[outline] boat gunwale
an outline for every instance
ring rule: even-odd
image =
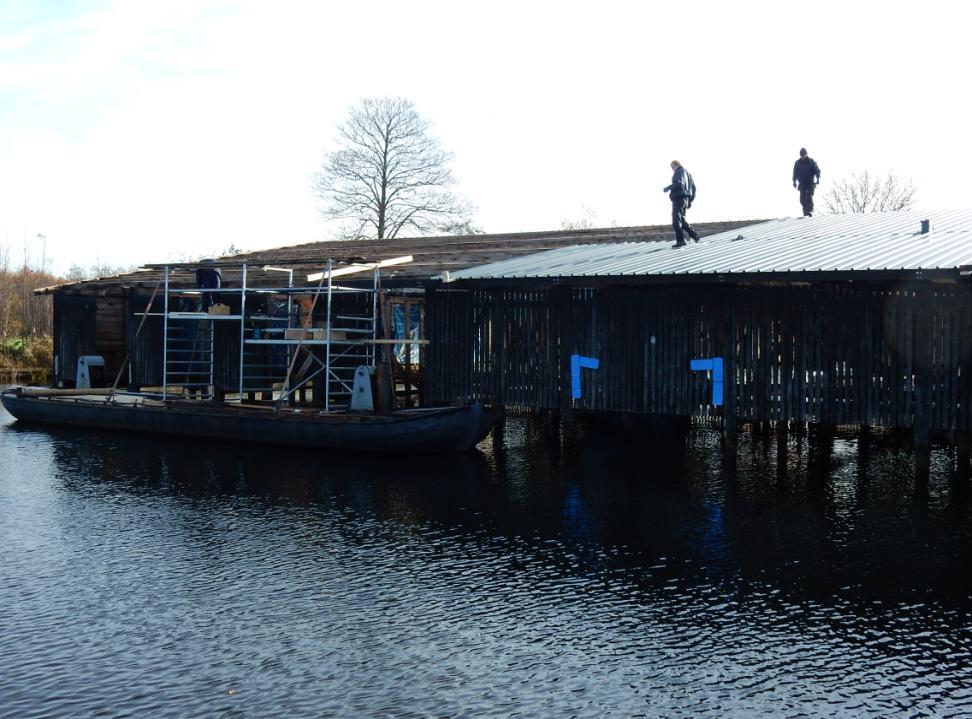
[[[387,414],[372,414],[355,412],[293,409],[270,406],[262,407],[251,405],[241,406],[231,402],[218,403],[211,400],[178,399],[162,401],[148,395],[126,393],[125,396],[149,399],[151,403],[134,401],[130,403],[104,399],[96,395],[34,395],[20,387],[1,390],[0,395],[7,395],[22,401],[52,402],[58,404],[80,404],[88,407],[161,412],[182,412],[214,417],[225,416],[248,416],[255,419],[290,421],[384,423],[406,422],[467,411],[474,407],[476,403],[435,407],[406,409]]]

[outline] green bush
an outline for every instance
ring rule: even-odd
[[[0,338],[0,353],[11,358],[22,356],[27,343],[21,338]]]
[[[38,337],[25,340],[21,338],[0,338],[0,368],[11,370],[26,368],[34,368],[47,369],[52,365],[53,357],[53,345],[51,337]]]

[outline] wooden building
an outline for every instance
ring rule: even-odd
[[[170,263],[169,281],[173,287],[191,288],[196,286],[196,269],[221,267],[223,288],[241,285],[240,265],[246,264],[248,286],[276,286],[283,281],[279,270],[291,271],[297,278],[322,269],[329,261],[365,260],[374,262],[404,255],[413,255],[413,261],[382,273],[382,314],[387,327],[397,315],[402,321],[397,324],[397,332],[424,338],[427,313],[424,294],[431,278],[482,264],[515,258],[546,250],[580,244],[612,244],[628,242],[670,242],[671,228],[666,226],[401,239],[386,241],[334,241],[283,247],[219,258],[203,263]],[[90,355],[104,357],[106,376],[113,379],[124,364],[121,385],[156,386],[162,383],[162,320],[153,317],[139,330],[142,315],[161,283],[166,265],[157,263],[125,274],[37,289],[36,293],[53,295],[54,329],[53,387],[73,387],[80,357]],[[216,394],[232,391],[238,380],[231,359],[239,354],[239,332],[216,331]],[[407,394],[421,392],[424,375],[424,352],[393,363],[396,378]],[[704,236],[747,224],[741,221],[698,225]]]
[[[457,398],[531,410],[566,410],[677,416],[721,415],[730,435],[739,421],[807,422],[911,428],[922,442],[934,431],[969,433],[972,429],[972,210],[924,214],[909,212],[774,220],[730,230],[677,250],[655,242],[567,247],[456,272],[426,292],[429,347],[426,392],[430,402],[447,402]],[[723,377],[708,368],[714,359],[722,361]],[[597,368],[578,367],[576,357],[588,358]]]

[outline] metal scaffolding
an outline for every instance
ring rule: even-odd
[[[410,256],[374,263],[356,263],[338,266],[329,259],[325,271],[307,276],[308,285],[295,287],[291,268],[261,266],[263,272],[288,272],[288,286],[250,286],[247,279],[254,270],[245,264],[239,265],[239,287],[172,287],[171,271],[179,266],[165,266],[163,277],[164,311],[150,314],[163,316],[163,401],[179,389],[178,396],[211,399],[216,395],[217,323],[236,323],[239,344],[238,403],[251,396],[280,403],[294,402],[295,393],[310,388],[316,404],[326,411],[348,408],[352,394],[355,370],[362,366],[374,368],[379,358],[378,345],[390,341],[379,337],[380,268],[412,260]],[[336,284],[337,277],[370,271],[372,282],[363,288]],[[213,302],[213,298],[226,299],[228,304]]]

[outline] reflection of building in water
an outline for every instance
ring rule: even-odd
[[[397,542],[397,532],[431,529],[482,551],[515,537],[515,561],[550,562],[560,572],[609,577],[622,587],[649,587],[660,592],[674,579],[679,587],[711,585],[710,593],[778,592],[794,601],[829,600],[851,594],[889,602],[916,601],[916,587],[944,602],[967,599],[967,582],[955,563],[971,561],[968,539],[971,494],[948,480],[945,451],[936,452],[932,466],[941,468],[927,493],[915,493],[912,454],[874,438],[867,454],[850,435],[838,435],[832,460],[822,460],[830,441],[790,442],[791,470],[783,482],[777,475],[777,454],[744,436],[732,470],[721,462],[711,462],[710,430],[691,430],[681,439],[638,435],[627,442],[622,434],[589,432],[582,442],[558,447],[542,442],[528,420],[509,420],[514,447],[498,449],[497,472],[481,454],[437,457],[427,463],[380,457],[326,455],[310,451],[132,437],[119,444],[116,436],[69,430],[32,430],[13,423],[4,433],[41,433],[50,439],[50,465],[61,492],[71,499],[144,507],[149,516],[175,506],[189,510],[195,518],[211,516],[195,533],[215,532],[221,552],[241,540],[229,531],[240,516],[262,517],[264,529],[286,531],[294,549],[318,547],[321,524],[334,523],[381,535],[376,541]],[[173,528],[173,541],[182,541],[179,528]]]

